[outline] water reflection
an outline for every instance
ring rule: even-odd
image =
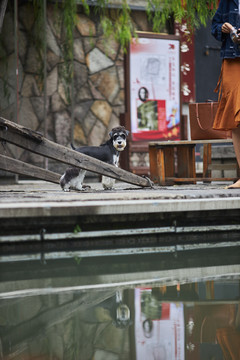
[[[139,288],[134,290],[135,300],[135,304],[134,308],[135,316],[135,337],[136,359],[148,359],[152,360],[159,359],[228,359],[239,359],[240,351],[240,318],[239,305],[237,301],[226,302],[225,296],[219,297],[217,294],[220,289],[224,293],[227,289],[239,292],[239,282],[232,283],[229,288],[229,283],[221,282],[211,281],[209,282],[188,284],[169,288],[165,287],[147,289],[145,288]],[[200,291],[201,288],[206,290],[207,298],[201,298]],[[164,298],[168,299],[168,292],[172,301],[164,301]],[[190,302],[183,300],[186,298],[193,301]],[[174,298],[174,292],[177,296]]]
[[[236,262],[236,247],[231,256],[229,251],[227,263],[219,264],[220,253],[215,252],[217,264],[213,263],[209,251],[210,264],[205,261],[205,266],[200,267],[187,264],[187,256],[184,269],[182,262],[177,263],[176,256],[171,255],[173,263],[169,262],[166,270],[166,255],[116,258],[58,260],[46,263],[34,262],[2,263],[0,267],[1,278],[0,289],[0,359],[19,359],[24,360],[39,359],[118,360],[150,360],[177,359],[181,360],[240,359],[240,313],[239,309],[240,289],[240,269]]]

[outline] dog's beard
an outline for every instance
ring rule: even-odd
[[[120,144],[116,142],[113,142],[113,144],[114,148],[118,151],[123,151],[124,150],[126,146],[126,142],[124,141]]]

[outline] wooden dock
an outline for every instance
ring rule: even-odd
[[[90,184],[92,188],[82,192],[63,192],[59,185],[38,181],[22,181],[18,184],[0,185],[0,245],[1,261],[6,256],[15,256],[21,254],[37,254],[42,253],[50,255],[59,252],[71,255],[75,252],[86,252],[90,250],[109,252],[120,252],[126,249],[131,252],[145,252],[161,251],[170,246],[174,252],[175,247],[196,247],[201,243],[215,246],[219,243],[238,242],[240,238],[240,190],[229,190],[225,189],[226,184],[197,184],[165,187],[143,188],[123,183],[117,183],[115,189],[111,191],[102,190],[100,183]]]

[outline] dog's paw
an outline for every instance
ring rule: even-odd
[[[83,190],[87,190],[91,189],[91,186],[89,185],[83,184],[82,187]]]
[[[103,185],[103,189],[106,190],[112,190],[114,188],[112,187]]]
[[[108,184],[102,183],[103,189],[106,190],[112,190],[114,185],[115,184]]]
[[[63,188],[62,190],[65,192],[70,192],[70,188]]]

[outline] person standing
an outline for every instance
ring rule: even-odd
[[[219,91],[219,104],[215,119],[212,127],[217,130],[231,130],[233,143],[236,156],[239,167],[240,167],[240,0],[220,0],[218,8],[212,20],[211,34],[222,43],[220,55],[223,60],[220,77],[215,92]],[[228,187],[230,189],[240,189],[240,179]]]

